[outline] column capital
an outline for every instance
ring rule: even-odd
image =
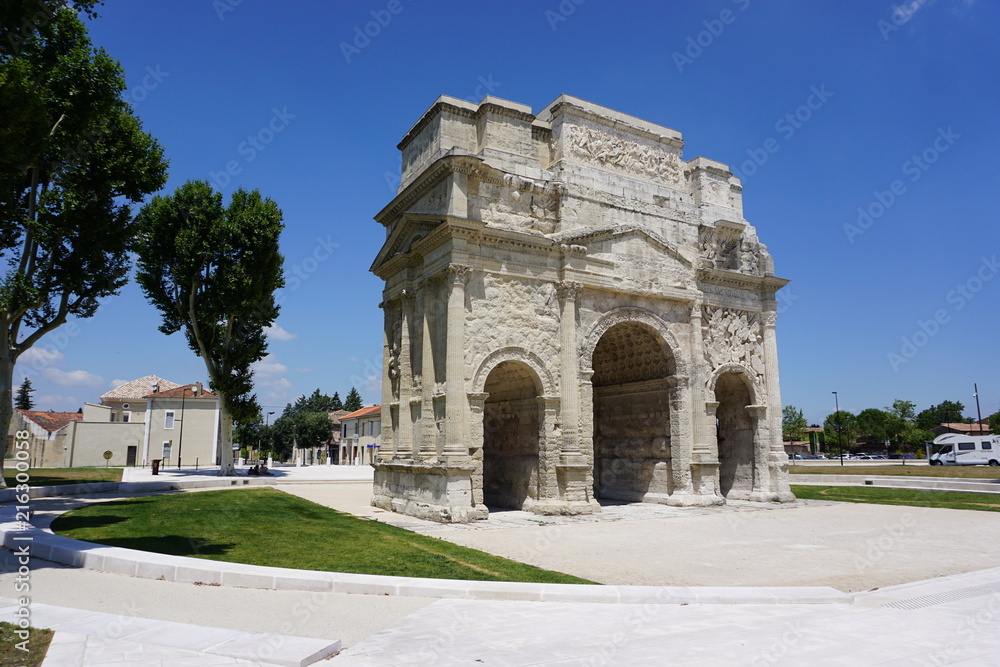
[[[766,414],[768,405],[759,404],[757,405],[747,405],[745,408],[748,413],[751,417],[755,417],[761,420]]]
[[[472,271],[471,267],[465,265],[455,264],[449,264],[446,270],[447,272],[447,277],[451,285],[463,285]]]
[[[557,295],[560,300],[569,299],[575,300],[578,296],[583,286],[582,283],[573,281],[561,281],[557,287]]]

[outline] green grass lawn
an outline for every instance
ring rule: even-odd
[[[361,519],[270,488],[194,492],[97,503],[63,514],[52,523],[53,532],[68,537],[114,546],[215,560],[301,569],[371,574],[454,579],[554,583],[594,583],[587,580],[527,565],[371,520]]]
[[[956,509],[995,511],[1000,511],[1000,495],[944,491],[918,490],[871,487],[810,486],[792,485],[792,492],[800,499],[828,500],[833,501]]]
[[[85,467],[79,468],[31,468],[26,472],[30,477],[29,486],[40,486],[104,482],[121,482],[123,468]],[[18,473],[14,467],[14,461],[8,459],[4,461],[3,476],[8,486],[13,486],[17,483],[15,478]]]
[[[813,466],[797,463],[788,467],[790,474],[826,474],[902,476],[943,477],[979,479],[1000,479],[1000,467],[980,466],[932,466],[921,463],[916,464],[875,466],[871,465],[854,465],[850,464],[825,466]]]
[[[14,633],[18,628],[11,623],[0,622],[0,667],[38,667],[43,661],[54,632],[52,630],[29,628],[30,632],[27,646],[30,651],[26,652],[17,648],[16,644],[24,641]]]

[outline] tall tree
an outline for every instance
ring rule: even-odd
[[[363,407],[361,396],[354,386],[352,387],[345,400],[343,409],[351,412],[359,410]]]
[[[19,386],[15,400],[15,408],[23,410],[33,410],[34,404],[31,394],[36,390],[32,386],[30,379],[26,376],[20,386]]]
[[[782,435],[783,439],[791,442],[803,440],[806,432],[807,422],[801,410],[797,409],[794,405],[787,405],[783,407],[782,422]]]
[[[100,298],[117,294],[129,276],[128,244],[134,234],[132,206],[164,184],[167,164],[158,143],[144,131],[122,96],[126,88],[122,68],[102,50],[93,50],[85,29],[73,10],[56,2],[42,2],[47,6],[60,6],[43,23],[6,24],[8,38],[17,29],[16,46],[8,40],[0,51],[0,260],[4,270],[0,275],[0,429],[8,429],[12,414],[13,370],[19,356],[72,317],[86,318],[95,314]],[[3,4],[4,17],[27,11],[38,2],[22,0]],[[0,440],[0,467],[7,442]]]
[[[331,400],[331,411],[343,410],[344,408],[343,402],[340,397],[339,392],[335,392]]]
[[[941,424],[946,423],[971,423],[972,420],[963,416],[964,406],[961,402],[954,402],[946,400],[939,404],[933,405],[919,413],[916,417],[916,424],[918,428],[928,431]]]
[[[836,444],[839,452],[848,453],[853,442],[857,434],[856,419],[852,413],[843,410],[830,414],[825,420],[824,425],[825,439],[828,444]]]
[[[232,474],[232,421],[248,422],[258,418],[260,410],[253,390],[251,364],[266,356],[267,342],[264,328],[271,325],[279,313],[273,293],[285,283],[278,240],[282,227],[282,213],[274,201],[262,197],[258,191],[236,190],[228,207],[222,207],[222,195],[213,191],[207,181],[188,181],[169,196],[157,196],[139,213],[136,251],[139,257],[137,279],[148,299],[158,308],[164,321],[159,330],[168,335],[183,330],[190,348],[204,360],[213,391],[221,398],[220,476]]]
[[[888,441],[891,428],[890,421],[892,417],[888,412],[875,408],[869,408],[860,412],[855,419],[859,437],[870,445],[876,445],[880,448],[884,447]]]

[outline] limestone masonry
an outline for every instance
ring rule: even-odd
[[[402,138],[402,180],[397,195],[375,218],[386,227],[386,240],[371,269],[384,280],[383,443],[375,464],[374,505],[427,519],[462,522],[487,517],[487,507],[521,508],[542,514],[600,512],[598,498],[692,505],[722,504],[727,498],[790,502],[786,457],[781,444],[781,411],[775,331],[776,291],[788,282],[775,277],[771,257],[743,216],[740,182],[725,165],[701,157],[683,161],[681,133],[563,94],[535,116],[527,106],[491,97],[475,104],[442,95]]]

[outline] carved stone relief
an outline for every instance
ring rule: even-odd
[[[759,314],[750,312],[709,306],[703,306],[703,334],[705,358],[713,370],[725,364],[740,364],[751,370],[758,376],[763,376],[764,366],[762,355],[762,345],[763,339]]]
[[[680,174],[679,157],[676,150],[667,148],[659,150],[588,127],[568,125],[570,150],[575,154],[601,166],[614,168],[630,173],[672,182],[677,182]]]

